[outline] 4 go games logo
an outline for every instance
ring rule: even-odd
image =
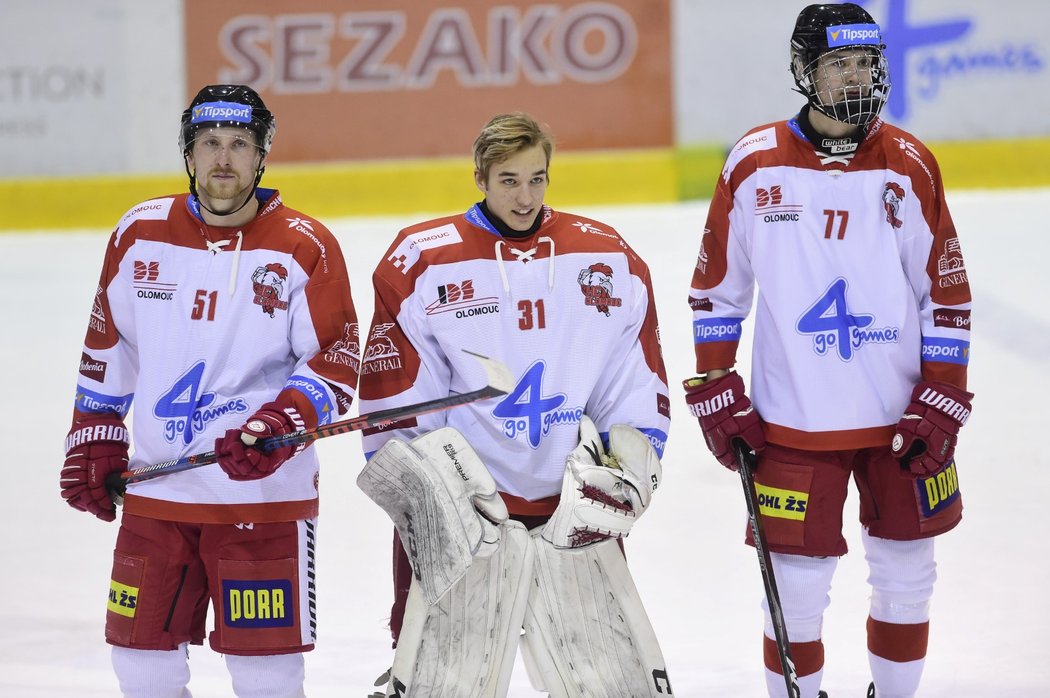
[[[511,439],[524,438],[533,449],[539,448],[542,438],[547,435],[552,427],[560,425],[577,425],[583,416],[583,407],[562,408],[567,398],[564,394],[542,395],[542,379],[546,367],[544,361],[536,361],[530,366],[511,392],[503,398],[493,410],[492,415],[502,420],[502,428],[504,435]]]

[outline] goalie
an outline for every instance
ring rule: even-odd
[[[507,395],[364,434],[368,463],[357,482],[394,520],[394,599],[390,624],[396,652],[385,695],[494,697],[506,695],[519,638],[533,685],[554,697],[672,695],[662,654],[618,544],[646,509],[660,479],[660,459],[669,426],[669,401],[648,268],[613,228],[603,223],[552,209],[543,203],[554,139],[533,119],[525,114],[502,114],[487,123],[474,143],[475,183],[484,198],[464,214],[429,221],[401,230],[374,272],[375,312],[361,373],[361,410],[383,409],[454,394],[480,382],[477,366],[462,350],[474,350],[505,362],[517,383]]]
[[[374,454],[357,480],[360,487],[393,518],[401,540],[406,542],[413,573],[394,663],[388,677],[386,696],[506,696],[520,633],[524,625],[524,657],[532,685],[556,698],[667,695],[672,694],[660,649],[616,540],[625,537],[647,507],[661,477],[661,463],[647,437],[632,426],[615,425],[610,429],[608,454],[592,421],[584,415],[580,424],[580,442],[566,460],[560,503],[547,523],[530,530],[511,518],[490,473],[460,433],[451,427],[436,430],[407,443],[393,438]]]

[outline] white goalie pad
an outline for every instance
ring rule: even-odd
[[[454,428],[442,428],[421,436],[409,443],[393,438],[374,454],[357,478],[357,485],[391,517],[404,545],[423,599],[428,606],[436,603],[466,572],[474,557],[491,555],[499,543],[499,523],[506,521],[508,514],[491,475],[464,437]]]
[[[635,698],[673,695],[661,650],[621,551],[615,541],[609,540],[578,549],[559,549],[546,542],[536,530],[532,534],[536,557],[533,567],[533,580],[525,620],[524,654],[530,679],[537,690],[548,692],[552,698]]]
[[[501,698],[507,694],[529,592],[530,571],[534,553],[529,534],[521,523],[509,521],[501,526],[500,544],[491,556],[476,559],[465,575],[436,605],[429,606],[424,602],[417,582],[412,583],[386,695],[452,698]]]
[[[626,537],[636,521],[649,505],[653,491],[658,487],[662,469],[659,458],[647,437],[636,428],[621,424],[612,425],[609,435],[609,453],[604,450],[597,428],[589,417],[583,416],[580,422],[580,443],[567,457],[559,506],[544,528],[543,537],[558,548],[576,548],[601,540]]]

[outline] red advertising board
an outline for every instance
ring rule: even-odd
[[[271,159],[284,162],[402,158],[469,155],[474,137],[492,114],[524,110],[551,127],[560,149],[587,149],[666,147],[673,143],[669,0],[570,1],[559,4],[514,0],[415,0],[398,3],[380,0],[271,0],[263,4],[254,0],[185,0],[188,100],[205,83],[247,83],[256,88],[277,117],[279,129]]]

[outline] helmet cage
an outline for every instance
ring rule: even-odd
[[[887,101],[891,87],[880,27],[866,10],[853,2],[809,5],[800,12],[790,40],[790,68],[798,91],[806,97],[812,108],[835,120],[865,127],[878,116]]]
[[[880,114],[888,98],[891,86],[886,59],[880,47],[858,46],[833,49],[817,56],[803,64],[800,54],[793,57],[792,66],[798,91],[807,97],[811,107],[831,118],[841,122],[859,126],[866,126]]]

